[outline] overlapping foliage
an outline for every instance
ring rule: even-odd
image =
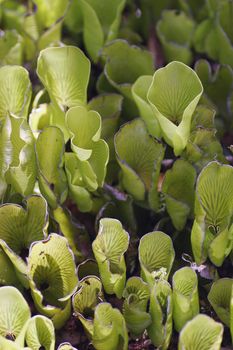
[[[233,130],[233,47],[232,16],[233,4],[231,0],[137,0],[30,0],[26,1],[0,0],[0,290],[0,349],[64,350],[93,348],[98,350],[159,349],[220,349],[222,344],[229,347],[233,338],[233,281],[232,274],[233,252]]]

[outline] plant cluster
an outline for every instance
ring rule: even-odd
[[[70,350],[74,349],[119,350],[167,349],[192,350],[219,350],[223,346],[230,347],[233,340],[233,155],[233,70],[233,0],[30,0],[26,1],[0,0],[0,287],[0,349],[5,350]]]

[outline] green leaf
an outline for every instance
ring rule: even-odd
[[[77,233],[77,228],[76,228],[69,211],[61,207],[57,207],[53,212],[54,218],[57,222],[59,225],[60,230],[64,236],[67,240],[69,245],[72,250],[77,261],[83,260],[83,256],[81,252],[78,250]]]
[[[0,206],[0,239],[4,240],[9,247],[17,254],[23,256],[32,243],[35,241],[44,239],[47,235],[48,216],[47,207],[47,203],[43,197],[34,195],[27,198],[24,202],[24,207],[17,204],[11,204],[11,203]]]
[[[22,67],[18,66],[4,66],[0,68],[0,87],[1,85],[0,94],[0,120],[5,118],[11,114],[12,114],[18,117],[27,118],[28,110],[31,98],[31,84],[27,70]]]
[[[127,329],[135,336],[140,336],[151,323],[151,318],[147,310],[147,306],[149,299],[150,291],[149,286],[138,277],[132,277],[127,280],[127,282],[123,293],[123,297],[125,300],[123,304],[123,313],[126,323]]]
[[[233,52],[232,43],[233,39],[231,27],[231,15],[233,8],[233,4],[229,1],[220,1],[212,7],[212,2],[209,2],[208,10],[209,14],[205,15],[204,19],[198,25],[194,34],[193,40],[195,49],[198,52],[204,52],[211,58],[218,61],[223,64],[228,64],[233,68],[232,60],[233,56]]]
[[[100,139],[101,129],[101,117],[96,111],[89,111],[84,107],[78,106],[69,110],[66,115],[67,126],[71,135],[71,147],[80,162],[81,177],[80,182],[84,182],[90,191],[96,190],[98,186],[102,187],[106,172],[106,166],[108,161],[109,155],[108,145],[104,140]]]
[[[21,65],[22,63],[23,47],[22,43],[22,39],[18,34],[18,33],[14,31],[7,30],[4,32],[2,32],[0,39],[0,66],[9,65]]]
[[[95,308],[93,333],[92,342],[96,350],[104,350],[106,349],[111,350],[115,350],[119,349],[126,350],[128,349],[128,336],[124,318],[119,310],[115,308],[112,308],[111,304],[107,303],[101,303]]]
[[[110,0],[106,1],[90,0],[80,0],[80,7],[82,12],[83,18],[83,29],[84,41],[87,51],[94,62],[97,62],[99,57],[101,48],[103,47],[105,43],[114,39],[117,37],[118,29],[120,23],[121,17],[121,13],[123,10],[125,4],[125,0]]]
[[[200,349],[205,350],[220,350],[221,346],[222,339],[223,333],[223,327],[221,323],[216,322],[208,316],[199,314],[186,324],[182,330],[180,334],[179,339],[178,350],[198,350]]]
[[[93,336],[93,324],[94,312],[96,307],[99,303],[103,301],[104,297],[102,289],[102,285],[100,279],[94,276],[87,276],[80,281],[79,286],[77,292],[73,295],[72,302],[73,307],[74,311],[74,315],[79,319],[87,333],[90,338]]]
[[[160,171],[161,163],[164,153],[164,149],[162,145],[148,134],[144,123],[141,119],[135,119],[122,127],[115,137],[115,148],[118,162],[122,170],[122,182],[123,186],[136,200],[141,201],[145,200],[147,194],[150,205],[153,209],[157,210],[159,206],[159,201],[157,189],[158,179]]]
[[[191,68],[180,62],[175,61],[168,64],[166,67],[158,69],[153,76],[153,80],[148,92],[147,96],[153,110],[154,114],[160,125],[163,137],[168,144],[174,148],[175,155],[179,155],[185,148],[190,134],[191,122],[191,118],[203,91],[202,85],[196,73]]]
[[[27,273],[27,266],[23,259],[11,250],[8,246],[4,241],[0,239],[0,250],[1,262],[3,262],[2,269],[1,278],[3,278],[3,283],[1,284],[11,284],[11,283],[8,282],[13,282],[12,284],[14,285],[18,287],[19,281],[25,288],[29,288],[29,285]],[[10,271],[11,277],[9,274]]]
[[[26,196],[32,193],[35,185],[36,177],[36,162],[34,148],[34,141],[32,133],[25,119],[26,118],[20,118],[13,116],[6,116],[1,126],[1,132],[0,136],[1,150],[0,156],[1,162],[0,168],[1,178],[1,195],[3,195],[6,189],[6,183],[12,186],[12,189],[23,196]]]
[[[70,316],[70,298],[77,288],[78,280],[75,269],[74,257],[72,252],[68,246],[66,239],[56,234],[51,234],[46,240],[33,243],[30,249],[28,261],[28,273],[30,280],[29,280],[32,296],[36,307],[39,312],[52,319],[56,328],[61,328]]]
[[[96,177],[92,170],[88,165],[90,165],[86,161],[81,162],[74,153],[65,153],[65,168],[68,182],[69,190],[69,194],[70,196],[76,204],[80,211],[87,212],[91,211],[93,205],[91,196],[88,190],[96,189]],[[89,187],[91,183],[93,187]],[[85,162],[86,164],[82,164]],[[84,188],[87,187],[88,189]]]
[[[123,291],[125,283],[126,277],[126,267],[125,263],[124,254],[127,251],[129,243],[129,237],[128,233],[124,230],[121,224],[118,220],[114,219],[106,218],[100,219],[100,221],[98,234],[92,245],[93,252],[97,261],[102,282],[106,293],[111,294],[116,294],[118,298],[121,298]]]
[[[221,278],[213,283],[211,287],[210,291],[208,295],[208,299],[213,308],[221,321],[227,325],[229,328],[230,326],[230,320],[231,308],[230,306],[232,302],[231,300],[232,296],[233,279],[227,278]]]
[[[173,303],[171,286],[168,282],[164,280],[159,280],[161,281],[156,282],[153,287],[151,291],[150,299],[150,303],[149,314],[150,312],[152,322],[151,323],[147,330],[150,338],[155,346],[164,350],[168,348],[170,341],[172,333],[172,315]]]
[[[86,101],[87,86],[88,84],[90,72],[90,62],[81,50],[73,46],[64,46],[66,47],[52,48],[47,48],[41,51],[38,59],[37,68],[37,74],[48,92],[52,102],[58,105],[62,111],[66,111],[66,109],[78,105],[85,105]]]
[[[168,279],[169,274],[174,260],[175,254],[171,238],[166,234],[160,231],[155,231],[146,234],[140,239],[139,248],[139,260],[141,268],[141,275],[144,281],[148,283],[151,288],[153,287],[155,280],[160,279]]]
[[[1,309],[0,318],[0,335],[9,339],[14,340],[18,337],[23,330],[25,325],[30,318],[31,314],[30,309],[27,303],[20,292],[14,287],[4,286],[6,287],[0,287],[0,311]]]
[[[181,231],[185,226],[187,219],[193,211],[194,201],[194,195],[195,197],[194,189],[196,178],[196,172],[194,168],[189,163],[184,160],[179,159],[175,162],[172,168],[165,173],[165,177],[163,181],[162,187],[162,191],[165,197],[166,208],[169,214],[176,229]]]
[[[57,1],[49,0],[33,0],[36,6],[37,11],[36,12],[36,16],[40,24],[44,26],[45,27],[49,27],[65,15],[66,10],[68,6],[69,2],[68,0],[55,0]]]
[[[195,22],[190,18],[183,12],[179,12],[176,10],[164,10],[161,18],[158,22],[156,27],[158,36],[162,45],[163,51],[167,62],[174,60],[180,61],[188,65],[192,62],[192,53],[190,48],[195,25]]]
[[[230,253],[231,247],[231,240],[233,227],[231,227],[231,223],[233,210],[233,203],[232,199],[233,193],[233,168],[227,165],[222,165],[216,162],[211,162],[203,169],[198,178],[196,188],[195,219],[191,235],[192,250],[196,261],[199,264],[203,263],[208,256],[216,266],[221,266],[225,257]]]
[[[63,158],[65,147],[64,139],[62,131],[59,128],[50,126],[45,128],[40,134],[36,142],[36,152],[38,168],[39,172],[38,176],[40,191],[45,197],[49,204],[52,208],[56,208],[58,204],[63,203],[66,199],[68,190],[67,181],[65,173],[63,169]],[[46,150],[50,150],[49,152]]]
[[[195,316],[199,313],[199,307],[198,286],[198,282],[196,273],[189,267],[185,267],[178,270],[173,276],[172,282],[173,290],[173,317],[176,331],[180,331],[187,321],[191,320]]]
[[[153,136],[157,138],[161,137],[161,132],[159,123],[156,117],[154,116],[153,111],[147,99],[147,96],[148,90],[152,82],[153,77],[150,75],[143,75],[138,78],[132,86],[132,95],[139,110],[141,118],[143,119],[146,125],[148,132]]]
[[[111,85],[123,94],[126,98],[133,99],[131,91],[131,87],[134,82],[142,75],[153,75],[153,60],[152,56],[149,51],[142,49],[136,46],[130,46],[126,41],[122,40],[115,40],[104,47],[102,52],[102,56],[106,59],[106,65],[105,63],[104,73],[108,80]],[[127,57],[127,60],[124,58]]]
[[[233,89],[233,72],[230,66],[224,65],[218,66],[215,72],[211,75],[211,67],[209,63],[205,59],[201,59],[196,62],[195,66],[195,70],[202,82],[204,88],[204,92],[203,99],[206,99],[202,103],[209,104],[213,107],[218,115],[223,116],[228,121],[231,116],[231,112],[229,109],[229,96]]]
[[[28,347],[33,350],[37,350],[41,348],[43,348],[46,350],[54,350],[55,348],[55,332],[54,327],[52,321],[44,316],[40,315],[35,315],[37,316],[32,317],[28,323],[28,324],[25,336],[26,343]]]

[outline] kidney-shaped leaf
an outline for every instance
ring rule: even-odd
[[[52,48],[47,48],[41,51],[38,59],[37,70],[37,74],[48,92],[52,101],[57,104],[64,112],[68,108],[78,105],[84,105],[86,102],[86,93],[90,72],[90,63],[88,59],[79,48],[72,46],[64,46],[66,47]]]

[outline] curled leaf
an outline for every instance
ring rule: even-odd
[[[160,231],[155,231],[146,234],[141,238],[139,246],[139,260],[141,268],[141,275],[143,280],[147,282],[151,288],[153,287],[155,280],[163,279],[167,280],[174,260],[175,254],[172,241],[170,237],[166,234]]]
[[[105,289],[106,293],[111,294],[116,294],[119,299],[122,295],[126,278],[126,267],[125,263],[124,254],[128,248],[129,242],[129,237],[128,233],[124,230],[121,224],[118,220],[114,219],[106,218],[100,219],[100,221],[98,234],[92,245],[93,250],[99,269],[101,280]]]

